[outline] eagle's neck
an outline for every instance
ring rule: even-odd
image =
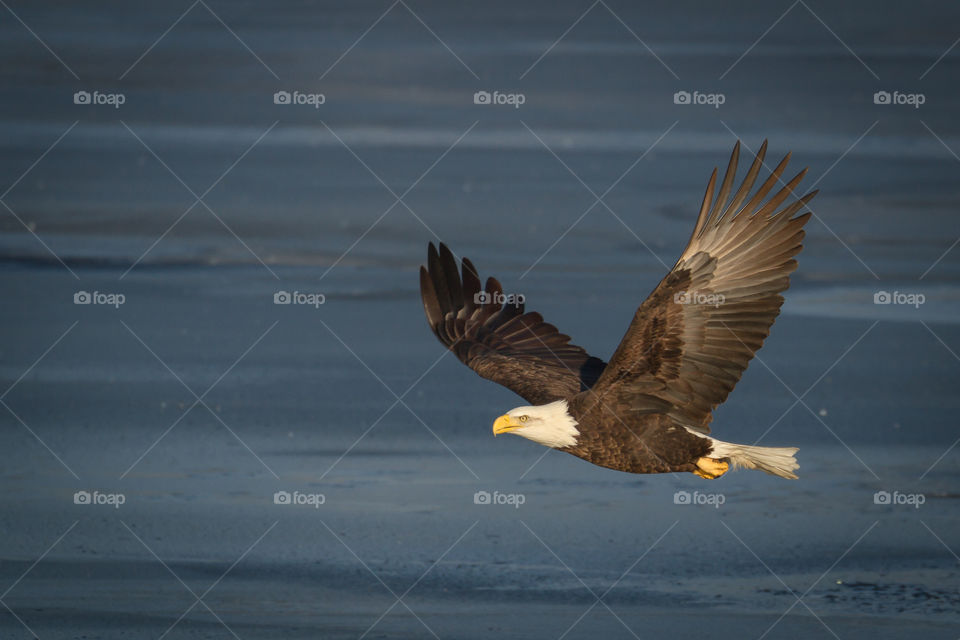
[[[580,434],[577,421],[568,413],[568,405],[566,400],[560,400],[551,403],[534,407],[537,419],[531,426],[518,430],[517,434],[543,445],[553,448],[563,448],[575,445]]]

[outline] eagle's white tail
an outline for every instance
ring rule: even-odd
[[[719,458],[728,458],[735,468],[740,467],[762,470],[767,473],[789,479],[797,479],[797,475],[793,473],[799,466],[794,455],[799,449],[792,447],[762,447],[729,443],[710,438],[713,444],[713,448],[710,457]]]

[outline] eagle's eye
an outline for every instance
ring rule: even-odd
[[[520,422],[526,422],[529,416],[523,415],[519,417]]]

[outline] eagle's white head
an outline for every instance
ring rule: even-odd
[[[580,434],[576,420],[569,414],[566,400],[561,400],[543,405],[518,407],[497,418],[493,425],[494,436],[504,433],[512,433],[552,448],[561,448],[575,445]]]

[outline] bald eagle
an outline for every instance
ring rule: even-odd
[[[741,147],[736,143],[721,185],[716,193],[717,169],[712,172],[692,235],[679,260],[637,310],[624,337],[608,363],[592,356],[515,298],[503,295],[501,283],[490,277],[483,286],[473,262],[463,257],[460,270],[451,251],[441,242],[439,250],[429,243],[427,266],[420,269],[421,294],[427,320],[437,338],[475,372],[516,392],[530,404],[508,411],[493,422],[493,434],[516,434],[607,468],[634,473],[691,472],[705,479],[719,478],[732,466],[761,470],[780,477],[795,479],[797,449],[750,446],[720,441],[709,436],[713,410],[725,400],[764,341],[780,309],[799,251],[810,212],[796,215],[817,192],[798,198],[793,194],[806,169],[768,198],[788,163],[789,153],[751,196],[766,153],[765,141],[743,180],[731,197]]]

